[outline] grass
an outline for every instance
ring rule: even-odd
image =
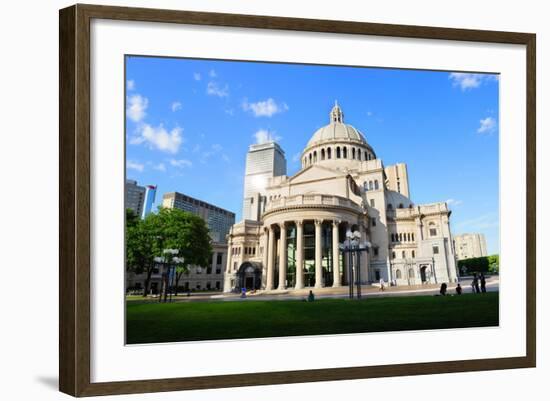
[[[127,344],[208,340],[351,333],[477,327],[499,325],[498,293],[488,293],[442,297],[436,296],[386,297],[368,298],[360,300],[338,299],[319,299],[312,303],[292,300],[262,301],[214,301],[171,303],[127,302]]]

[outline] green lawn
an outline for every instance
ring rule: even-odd
[[[127,302],[127,344],[225,339],[252,338],[287,336],[432,329],[495,326],[499,325],[498,293],[487,293],[441,297],[437,296],[381,297],[358,300],[340,299],[321,299],[311,303],[300,301],[255,301],[249,300],[229,302],[216,301],[171,303]]]

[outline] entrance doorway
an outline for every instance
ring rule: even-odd
[[[421,280],[423,284],[426,283],[427,279],[427,273],[426,275],[427,266],[423,265],[420,270]]]
[[[246,262],[242,264],[237,273],[237,289],[239,292],[242,288],[246,288],[248,290],[255,290],[260,289],[261,285],[261,268],[257,264],[250,262]]]

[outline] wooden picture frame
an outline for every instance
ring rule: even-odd
[[[60,142],[59,204],[60,244],[59,352],[60,358],[59,387],[62,392],[75,396],[87,396],[259,385],[337,380],[533,367],[536,363],[536,183],[535,84],[536,62],[535,58],[536,38],[535,34],[353,22],[165,10],[87,5],[76,5],[60,10],[59,18],[60,36],[59,104]],[[527,193],[526,238],[526,357],[498,358],[391,365],[303,370],[179,378],[92,383],[90,372],[91,352],[90,317],[90,173],[90,20],[101,19],[198,25],[382,36],[525,45],[526,49],[527,93],[526,145]]]

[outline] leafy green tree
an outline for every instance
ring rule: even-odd
[[[137,274],[146,273],[144,296],[148,293],[152,274],[155,267],[155,257],[164,256],[163,249],[178,249],[178,258],[183,258],[183,263],[176,265],[176,287],[183,274],[187,273],[191,265],[206,266],[212,254],[211,242],[207,226],[202,218],[191,213],[176,209],[159,208],[158,213],[149,214],[144,220],[140,220],[136,223],[132,220],[127,220],[127,268]]]

